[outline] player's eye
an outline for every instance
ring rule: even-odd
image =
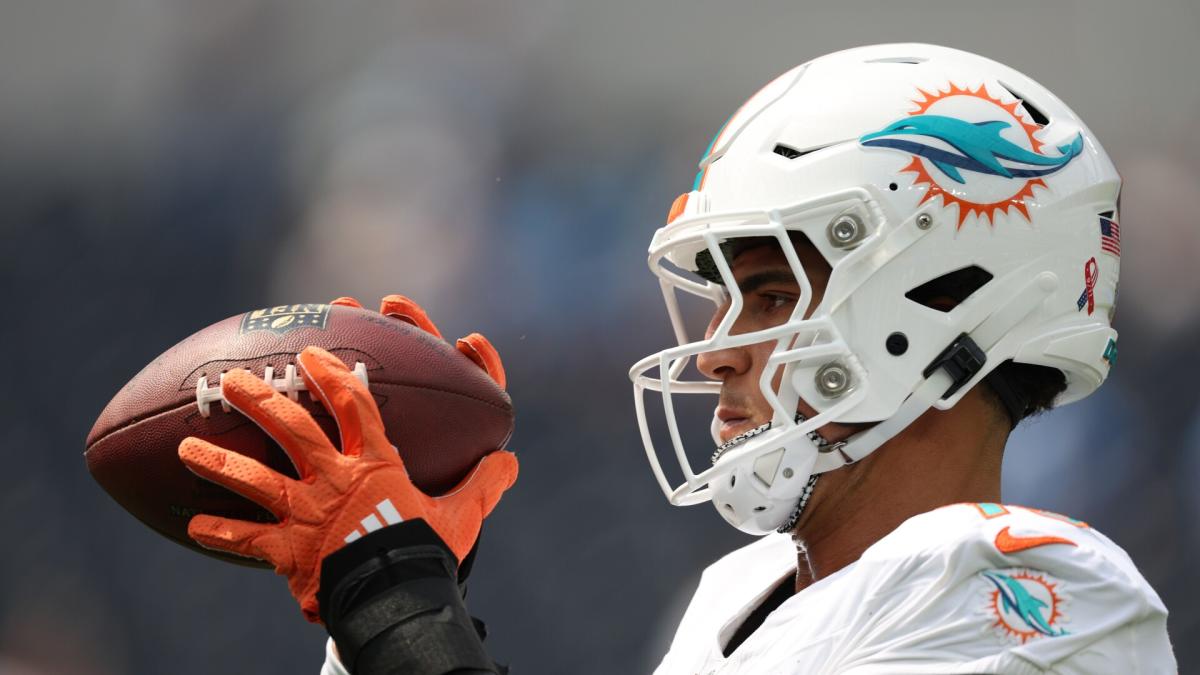
[[[794,295],[790,294],[774,292],[760,292],[758,302],[760,310],[768,314],[783,313],[790,313],[792,307],[795,303],[797,299]]]

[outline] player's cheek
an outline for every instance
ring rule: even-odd
[[[724,303],[715,310],[705,330],[705,339],[711,339],[715,333],[719,325],[724,319],[730,308],[730,301],[727,299]]]

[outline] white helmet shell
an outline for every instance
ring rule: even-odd
[[[1057,368],[1066,375],[1067,387],[1056,404],[1079,400],[1102,384],[1115,357],[1116,332],[1110,327],[1119,271],[1118,174],[1093,134],[1064,103],[1035,81],[997,62],[958,50],[922,44],[894,44],[849,49],[801,65],[768,84],[739,109],[715,138],[701,163],[693,191],[681,196],[651,242],[649,266],[659,276],[680,344],[643,359],[631,369],[642,433],[653,470],[672,504],[715,501],[725,519],[747,532],[767,532],[784,523],[811,476],[863,458],[931,407],[947,410],[994,368],[1007,360]],[[719,392],[719,383],[681,380],[687,361],[699,353],[777,340],[767,370],[784,369],[778,392],[766,371],[760,385],[775,411],[772,428],[729,450],[699,472],[690,466],[673,418],[672,395]],[[798,306],[788,322],[764,332],[729,335],[742,301],[720,245],[740,237],[776,237],[807,297],[807,277],[790,243],[792,232],[802,232],[832,268],[820,306]],[[970,269],[981,284],[950,312],[927,306],[906,295],[924,283]],[[649,427],[643,398],[648,390],[662,393],[673,449],[685,477],[679,486],[667,482]],[[680,291],[732,305],[711,338],[686,335],[675,296]],[[877,424],[840,445],[819,449],[807,435],[830,422]],[[719,284],[680,272],[697,270],[696,254],[708,250],[724,282]],[[808,421],[794,419],[800,397],[819,413]],[[848,381],[834,392],[817,377],[832,372]],[[898,333],[906,348],[894,349]]]

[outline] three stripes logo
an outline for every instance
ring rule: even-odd
[[[374,506],[376,513],[372,513],[361,519],[362,528],[353,531],[344,537],[345,543],[350,543],[362,537],[365,533],[369,533],[380,529],[386,525],[392,525],[400,523],[403,519],[389,499],[385,499]]]

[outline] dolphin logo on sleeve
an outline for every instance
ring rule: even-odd
[[[1008,615],[1015,615],[1030,632],[1052,637],[1062,636],[1067,632],[1060,628],[1056,629],[1051,624],[1053,617],[1049,621],[1045,615],[1049,606],[1047,602],[1037,597],[1024,586],[1021,580],[1008,575],[995,572],[983,572],[982,575],[992,583],[996,590],[1000,604],[999,610]]]
[[[998,120],[973,123],[947,116],[924,114],[907,117],[895,122],[881,130],[861,136],[860,143],[865,146],[895,149],[927,159],[945,175],[960,184],[965,182],[960,170],[1009,178],[1035,178],[1056,172],[1080,154],[1083,148],[1082,134],[1077,134],[1072,141],[1058,147],[1059,157],[1046,156],[1022,147],[1002,137],[1001,132],[1011,126],[1008,122]]]

